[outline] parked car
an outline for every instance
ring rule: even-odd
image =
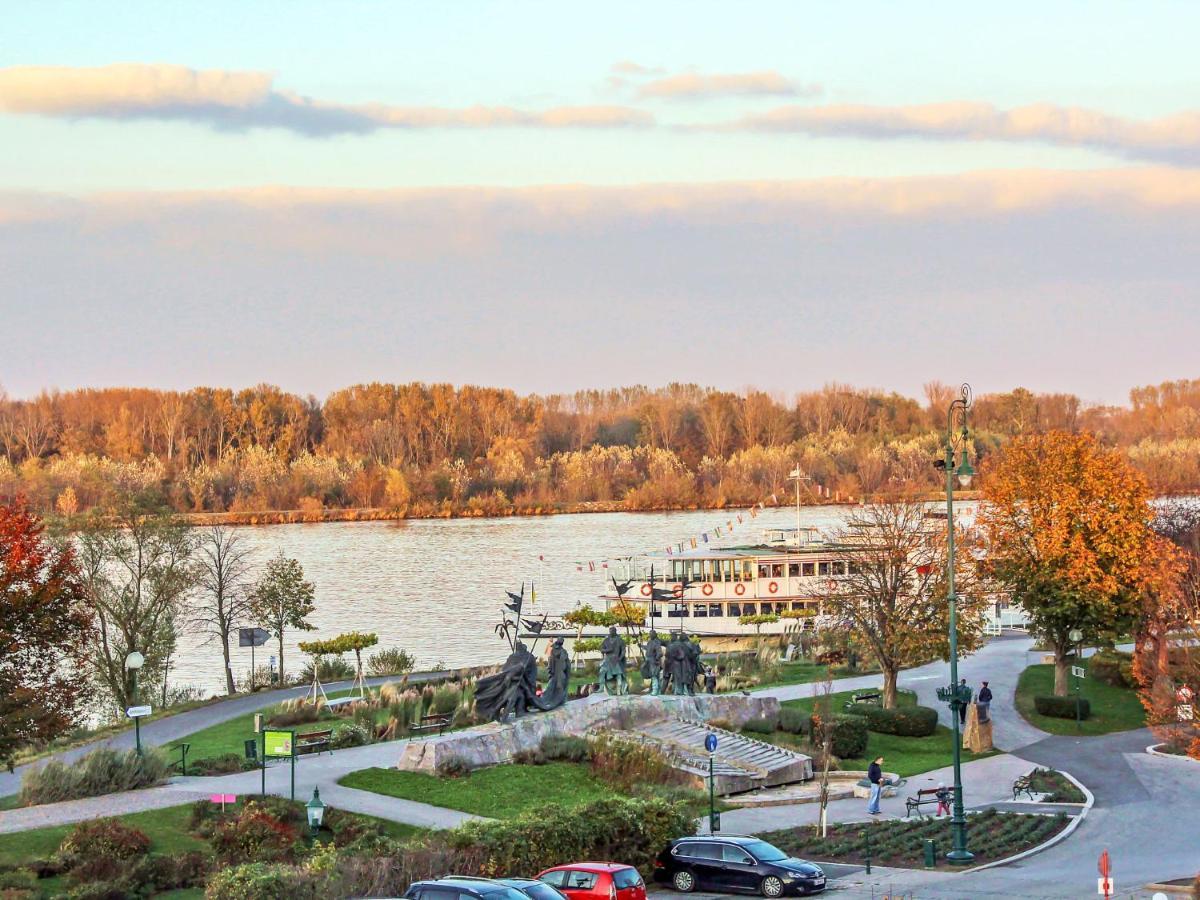
[[[519,890],[533,900],[567,900],[567,897],[556,888],[539,880],[530,878],[503,878],[491,879],[472,876],[453,876],[444,876],[443,881],[461,881],[484,882],[503,885]],[[498,897],[494,900],[503,900]]]
[[[448,876],[440,879],[419,881],[411,884],[403,896],[408,900],[530,900],[530,895],[517,888],[496,880],[479,878]]]
[[[755,837],[720,835],[675,839],[656,857],[654,876],[656,881],[668,883],[681,892],[690,892],[699,887],[717,891],[755,893],[771,899],[790,894],[813,894],[823,892],[827,885],[824,871],[813,863],[791,857],[772,845]]]
[[[549,868],[537,876],[538,880],[554,887],[572,900],[646,900],[646,886],[636,868],[627,865],[608,862],[581,862]]]

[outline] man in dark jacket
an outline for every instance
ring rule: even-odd
[[[977,703],[979,714],[979,722],[986,722],[990,720],[989,706],[993,696],[987,681],[983,681],[982,686],[977,695]]]
[[[971,700],[972,692],[966,682],[965,678],[960,679],[959,691],[960,699],[959,708],[960,724],[965,725],[967,714],[967,708]]]
[[[867,812],[872,815],[877,815],[881,814],[880,804],[883,781],[882,765],[884,758],[880,755],[869,764],[867,778],[870,784],[870,795]]]

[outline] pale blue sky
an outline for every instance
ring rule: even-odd
[[[47,387],[272,383],[317,395],[365,379],[473,381],[541,392],[676,380],[789,392],[834,380],[919,393],[923,380],[972,380],[981,392],[1023,385],[1120,403],[1131,385],[1197,375],[1194,349],[1200,341],[1200,70],[1195,66],[1198,3],[712,3],[80,2],[10,4],[0,34],[0,305],[7,341],[0,386],[19,396]],[[685,75],[793,83],[797,95],[729,93],[665,99],[638,94],[651,81]],[[578,127],[600,107],[617,107],[625,127]],[[624,60],[657,70],[613,85],[613,65]],[[546,111],[568,107],[568,128]],[[494,124],[510,114],[527,127]]]

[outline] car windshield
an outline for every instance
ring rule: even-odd
[[[528,900],[528,896],[517,889],[506,887],[502,887],[483,892],[484,897],[488,900]]]
[[[742,846],[761,862],[776,862],[789,858],[788,855],[772,845],[763,841],[755,841]]]
[[[513,886],[536,900],[564,900],[564,895],[556,889],[550,885],[534,881],[536,882],[523,883]]]

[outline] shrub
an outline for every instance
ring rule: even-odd
[[[229,774],[250,770],[258,767],[255,762],[235,753],[229,753],[214,757],[208,757],[188,762],[188,775],[207,776]]]
[[[403,675],[412,671],[415,666],[415,658],[406,651],[398,648],[390,648],[377,651],[369,656],[366,665],[367,672],[373,676]]]
[[[435,689],[432,695],[432,712],[439,714],[451,714],[457,709],[461,695],[461,688],[455,685],[442,685]]]
[[[33,898],[38,896],[37,875],[33,870],[21,868],[4,871],[0,871],[0,897],[7,898]]]
[[[147,853],[151,842],[145,833],[114,818],[103,818],[83,822],[76,826],[60,845],[59,852],[64,855],[77,858],[94,857],[105,857],[117,860],[125,860]]]
[[[100,748],[69,764],[53,761],[40,768],[31,769],[24,777],[20,793],[21,805],[35,805],[82,798],[147,787],[165,782],[174,767],[159,751],[147,750],[142,757],[132,750],[123,753],[107,748]]]
[[[1036,696],[1034,700],[1035,709],[1039,714],[1049,717],[1067,719],[1076,719],[1076,697]],[[1090,715],[1090,701],[1086,698],[1078,698],[1080,719],[1088,719]]]
[[[750,718],[744,722],[741,731],[762,734],[769,734],[774,733],[775,729],[771,721],[765,718]]]
[[[626,792],[641,783],[671,784],[686,781],[688,777],[672,766],[668,760],[655,746],[608,734],[602,734],[592,743],[591,762],[591,771],[599,779]]]
[[[737,730],[730,720],[722,718],[714,718],[708,720],[707,724],[712,727],[728,731],[735,731]]]
[[[334,732],[331,738],[331,749],[338,749],[361,746],[371,743],[371,735],[359,723],[355,722],[340,726]]]
[[[1088,663],[1088,675],[1105,684],[1116,687],[1132,687],[1132,654],[1113,650],[1103,650],[1092,656]]]
[[[470,774],[472,770],[472,766],[465,758],[455,755],[451,755],[439,761],[436,766],[437,775],[444,778],[451,778],[464,777]]]
[[[86,875],[80,870],[71,871],[71,879],[79,884],[66,895],[71,900],[119,900],[155,896],[159,893],[203,886],[210,865],[203,853],[193,852],[176,856],[158,855],[141,856],[124,864],[112,867],[109,873],[103,878]]]
[[[655,855],[673,838],[695,834],[696,824],[685,806],[656,799],[647,800],[608,798],[582,807],[568,808],[552,805],[506,821],[469,822],[448,833],[446,838],[451,846],[467,851],[481,851],[485,869],[476,874],[503,876],[513,872],[536,872],[550,859],[614,859],[635,866],[648,876],[651,872]]]
[[[808,734],[810,731],[811,717],[802,710],[786,707],[780,709],[779,730],[795,734]]]
[[[275,864],[251,863],[223,869],[210,877],[205,893],[206,900],[304,900],[329,895],[322,890],[322,883],[326,880],[324,876],[318,878],[297,867]]]
[[[270,715],[265,724],[273,727],[284,728],[296,725],[314,723],[321,719],[324,709],[316,704],[300,703],[290,708],[283,708]]]
[[[520,750],[513,754],[512,763],[519,765],[545,765],[548,761],[544,754],[537,748]]]
[[[865,719],[857,716],[832,714],[823,718],[813,717],[811,729],[814,743],[819,746],[824,743],[826,730],[830,729],[831,751],[835,757],[843,758],[859,758],[865,753],[868,740],[868,729]]]
[[[912,737],[922,737],[934,734],[938,723],[938,714],[936,710],[924,706],[900,707],[889,709],[868,705],[865,709],[865,719],[869,730],[880,733]]]
[[[540,749],[546,760],[580,763],[589,761],[591,756],[591,744],[584,738],[570,735],[554,734],[543,738],[540,744]]]
[[[251,862],[279,862],[291,860],[295,856],[298,831],[294,824],[277,815],[265,804],[252,801],[245,805],[236,818],[222,821],[217,824],[210,840],[217,859],[225,865],[235,865]]]
[[[318,667],[319,681],[324,682],[352,679],[356,673],[355,666],[339,656],[322,656]],[[301,670],[297,679],[299,683],[311,683],[313,679],[313,666],[310,660]]]

